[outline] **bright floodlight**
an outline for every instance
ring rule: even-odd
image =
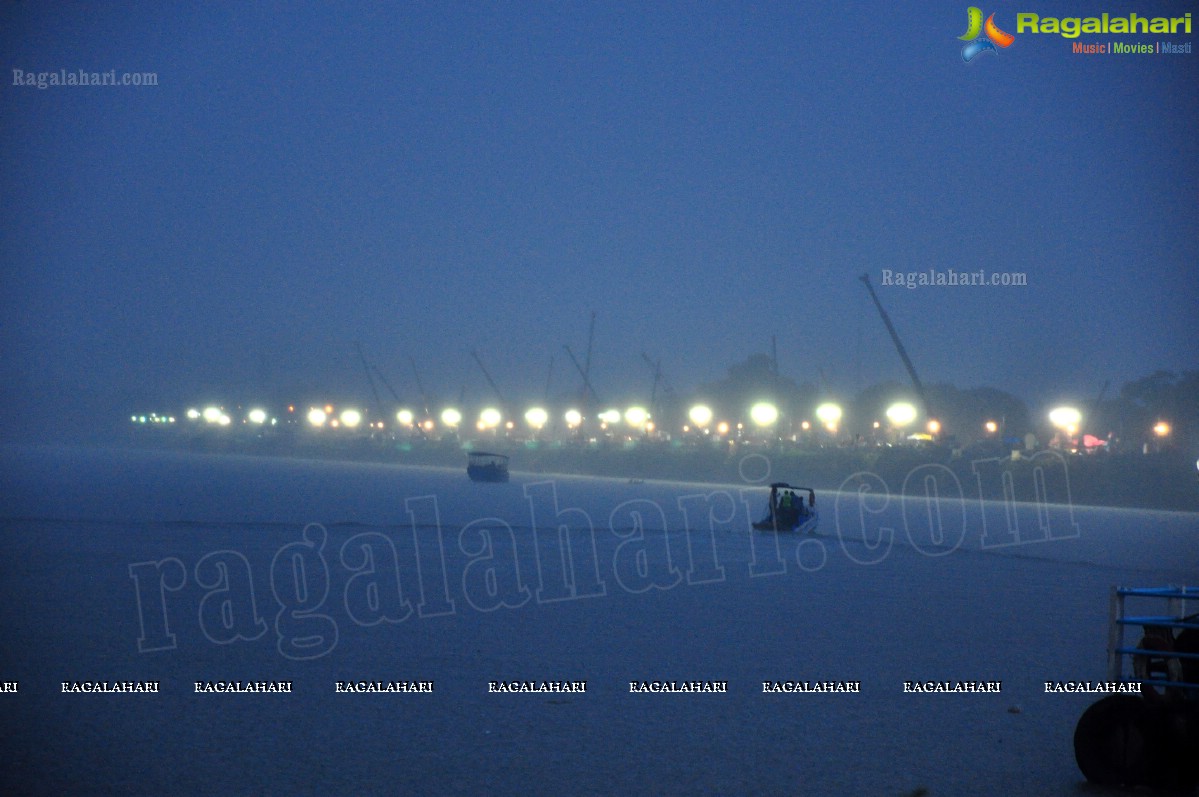
[[[202,416],[207,423],[219,423],[223,413],[219,407],[209,406],[203,410]]]
[[[528,410],[525,414],[525,419],[528,424],[535,429],[541,430],[548,421],[549,417],[548,413],[544,408],[534,407]]]
[[[569,427],[574,428],[579,426],[582,422],[582,415],[580,411],[575,409],[569,409],[564,415],[564,419]]]
[[[217,422],[222,426],[229,426],[232,422],[231,418],[226,414],[222,413],[219,418]]]
[[[456,427],[461,423],[462,417],[461,413],[457,410],[453,408],[446,408],[441,414],[441,421],[448,426],[452,427]]]
[[[710,407],[701,404],[691,407],[689,414],[689,418],[697,427],[706,428],[710,423],[713,417],[713,412]]]
[[[815,411],[817,418],[827,426],[831,424],[835,425],[842,419],[842,408],[838,405],[834,403],[824,403],[817,407]]]
[[[396,416],[399,423],[406,426],[411,426],[415,418],[411,410],[403,409],[398,411]]]
[[[317,408],[311,408],[307,414],[307,420],[312,426],[319,427],[324,425],[327,419],[327,414],[323,409]]]
[[[997,432],[998,428],[998,424],[994,420],[989,420],[985,423],[984,427],[987,432],[993,434]]]
[[[913,422],[916,418],[918,413],[914,405],[907,402],[899,402],[889,406],[885,413],[887,418],[897,427],[903,427]]]
[[[248,414],[248,420],[256,424],[262,424],[266,422],[267,418],[267,414],[265,410],[258,408],[254,408]]]
[[[939,421],[935,419],[930,419],[927,424],[927,429],[929,433],[935,435],[939,433],[941,429],[941,425]]]
[[[200,411],[194,408],[189,408],[186,414],[188,419],[192,420],[196,420],[202,417]]]
[[[649,418],[649,414],[645,408],[638,406],[634,406],[627,409],[624,415],[625,421],[631,426],[638,428],[644,427]]]
[[[621,418],[621,414],[619,410],[613,409],[608,409],[598,415],[599,420],[608,424],[614,424],[619,422]]]
[[[774,424],[777,420],[779,415],[777,407],[770,403],[766,402],[761,402],[752,406],[750,410],[750,417],[756,425],[764,427]]]
[[[1081,420],[1081,414],[1079,410],[1073,407],[1065,406],[1061,406],[1051,410],[1048,417],[1051,423],[1056,427],[1065,429],[1078,426]]]
[[[362,415],[360,411],[353,409],[346,409],[339,414],[341,424],[349,428],[355,428],[362,422]]]
[[[479,418],[479,422],[483,428],[495,428],[502,422],[502,414],[497,408],[489,407],[481,411]]]
[[[720,435],[727,435],[729,432],[729,424],[724,421],[720,421],[717,426],[717,433]]]
[[[1165,437],[1170,434],[1171,428],[1169,424],[1163,421],[1156,424],[1153,428],[1155,435],[1159,437]]]

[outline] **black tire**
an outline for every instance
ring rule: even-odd
[[[1178,784],[1180,789],[1193,794],[1199,786],[1199,704],[1192,704],[1189,708],[1183,708],[1183,729],[1179,736],[1180,745],[1178,761]]]
[[[1181,702],[1172,702],[1168,704],[1147,704],[1141,721],[1147,744],[1146,773],[1141,783],[1155,789],[1180,793],[1193,794],[1199,779],[1199,711]]]
[[[1143,718],[1145,707],[1142,698],[1127,694],[1108,696],[1091,705],[1078,720],[1074,735],[1075,758],[1079,768],[1088,781],[1099,784],[1133,786],[1143,781],[1146,773],[1149,740],[1145,736]]]

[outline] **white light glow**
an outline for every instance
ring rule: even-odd
[[[824,403],[816,408],[815,413],[818,419],[827,426],[831,424],[835,425],[842,419],[842,408],[838,405],[834,403]]]
[[[901,428],[913,422],[916,418],[918,414],[916,407],[910,403],[906,402],[898,402],[888,407],[885,414],[894,426]]]
[[[396,416],[399,423],[406,426],[412,426],[414,419],[414,415],[411,410],[403,409],[398,411]]]
[[[614,424],[619,422],[621,418],[621,414],[619,410],[613,409],[609,409],[599,413],[598,417],[601,422],[609,424]]]
[[[355,428],[362,422],[362,413],[354,409],[345,409],[339,415],[341,424],[349,428]]]
[[[631,426],[637,428],[641,428],[645,426],[649,418],[649,413],[645,408],[638,406],[634,406],[627,409],[624,415],[625,421]]]
[[[497,409],[493,407],[487,407],[480,413],[479,422],[483,428],[494,428],[500,425],[502,418],[502,413]]]
[[[750,408],[750,416],[752,421],[757,425],[763,427],[769,426],[773,424],[778,420],[779,414],[777,407],[771,403],[765,402],[761,402],[754,405]]]
[[[250,411],[247,416],[248,420],[256,424],[261,424],[265,423],[267,419],[267,415],[266,411],[260,408],[255,408]]]
[[[534,407],[528,410],[525,414],[525,419],[528,424],[535,429],[540,430],[545,426],[549,419],[549,414],[544,408]]]
[[[456,427],[461,423],[462,417],[461,413],[457,410],[453,408],[446,408],[441,414],[441,421],[446,425],[452,427]]]
[[[1076,408],[1068,406],[1060,406],[1051,410],[1048,416],[1051,423],[1058,428],[1067,429],[1079,426],[1081,419],[1081,412]]]
[[[580,411],[575,409],[569,409],[564,415],[564,419],[570,428],[576,428],[581,424],[583,419]]]
[[[697,427],[704,428],[710,424],[713,417],[713,412],[710,407],[701,404],[693,406],[689,411],[688,417]]]
[[[307,420],[312,426],[319,427],[324,425],[327,420],[327,413],[323,410],[319,408],[311,408],[307,414]]]
[[[219,423],[223,413],[219,407],[209,406],[203,410],[202,416],[205,421],[209,423]]]

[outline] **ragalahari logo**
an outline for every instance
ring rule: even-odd
[[[968,63],[976,56],[987,51],[998,53],[997,47],[1006,48],[1012,44],[1015,37],[1001,30],[995,25],[993,12],[983,23],[983,12],[979,7],[968,7],[968,30],[959,39],[968,42],[962,49],[963,60]]]

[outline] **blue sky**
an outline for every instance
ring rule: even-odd
[[[803,383],[823,369],[835,392],[906,376],[857,275],[928,269],[1025,273],[1027,287],[879,289],[924,381],[1004,388],[1037,406],[1061,398],[1084,398],[1157,369],[1199,368],[1199,202],[1199,55],[1078,56],[1060,36],[1023,34],[1009,48],[962,63],[965,5],[671,3],[442,3],[321,6],[270,4],[121,4],[102,7],[21,2],[0,9],[7,74],[0,98],[3,189],[3,433],[49,418],[179,408],[194,401],[367,396],[354,341],[404,395],[415,395],[410,356],[433,392],[484,400],[489,390],[468,353],[476,348],[508,395],[539,397],[555,356],[555,392],[576,386],[561,345],[584,350],[590,311],[597,311],[593,378],[600,395],[648,394],[651,378],[640,352],[659,358],[677,391],[712,380],[777,336],[782,372]],[[11,85],[11,70],[156,72],[156,87],[36,88]],[[1180,3],[988,5],[1000,27],[1015,33],[1015,14],[1180,13]],[[1128,41],[1195,38],[1141,36]]]

